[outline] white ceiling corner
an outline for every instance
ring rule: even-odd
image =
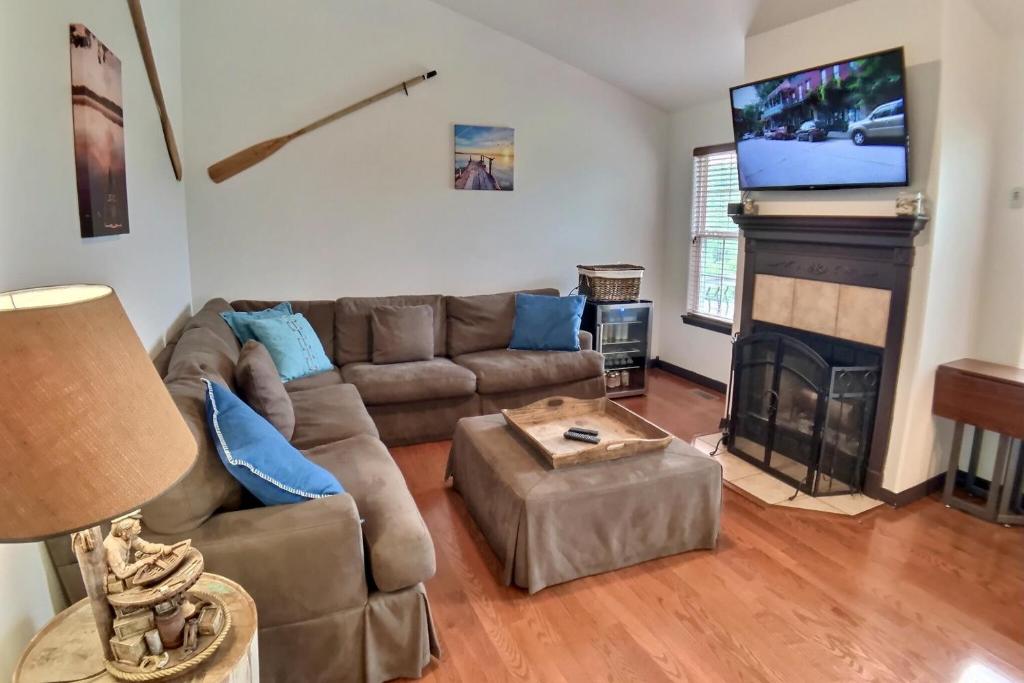
[[[725,94],[729,86],[743,81],[744,38],[844,4],[853,0],[634,0],[628,3],[617,0],[434,0],[435,2],[530,45],[665,110],[674,110]]]

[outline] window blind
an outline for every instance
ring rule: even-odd
[[[728,215],[727,204],[740,201],[737,173],[735,149],[733,145],[694,149],[691,239],[689,277],[686,313],[729,322],[733,320],[736,287],[739,233],[738,228]]]

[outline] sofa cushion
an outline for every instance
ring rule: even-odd
[[[541,296],[523,293],[516,295],[516,312],[512,338],[507,347],[511,349],[546,351],[580,351],[579,335],[581,319],[587,297],[578,295],[563,297]]]
[[[290,393],[294,409],[295,425],[291,442],[296,448],[305,449],[363,434],[378,437],[378,430],[364,405],[357,389],[352,384],[332,384]]]
[[[287,442],[273,426],[229,390],[218,383],[203,380],[207,387],[206,416],[208,426],[221,460],[232,476],[265,505],[286,505],[343,493],[344,489],[333,474],[310,460]]]
[[[515,292],[459,297],[450,296],[446,298],[447,330],[447,352],[449,357],[486,350],[507,348],[512,335],[515,313]],[[556,296],[560,293],[556,289],[535,289],[524,291],[534,294]]]
[[[330,370],[305,377],[289,381],[284,383],[285,390],[291,393],[326,386],[344,383],[339,369],[333,366]]]
[[[334,351],[334,316],[335,302],[330,300],[290,300],[292,311],[303,315],[313,328],[319,338],[324,349],[329,358],[333,357]],[[283,302],[271,300],[237,300],[230,303],[234,310],[247,312],[263,310]]]
[[[168,366],[166,380],[190,379],[197,381],[205,377],[221,381],[230,388],[235,388],[234,369],[238,355],[231,346],[224,341],[222,337],[207,327],[195,327],[184,332],[176,344]]]
[[[199,378],[185,377],[166,383],[168,390],[198,445],[197,457],[191,470],[177,483],[156,499],[143,506],[143,515],[147,528],[162,534],[184,534],[200,526],[218,510],[238,507],[242,497],[241,486],[226,470],[220,460],[207,428],[205,413],[205,386]]]
[[[444,297],[440,295],[409,295],[404,296],[341,298],[336,301],[334,322],[335,328],[334,362],[339,366],[355,362],[369,362],[372,358],[372,341],[371,312],[373,308],[380,306],[402,306],[429,305],[434,311],[434,354],[440,356],[444,354],[446,348],[445,311]]]
[[[305,451],[308,458],[331,472],[344,483],[347,491],[355,500],[360,516],[364,519],[363,530],[369,552],[370,570],[375,583],[383,591],[395,591],[427,580],[433,576],[436,568],[434,550],[430,535],[400,470],[383,444],[374,437],[362,435]]]
[[[477,380],[473,373],[445,358],[435,358],[431,360],[383,365],[374,365],[370,363],[352,363],[342,367],[342,375],[346,383],[354,384],[367,405],[379,405],[465,396],[471,395],[475,392]]]
[[[429,305],[375,307],[371,312],[372,346],[372,363],[383,364],[428,360],[434,357],[433,309]]]
[[[454,358],[455,363],[471,370],[477,379],[479,394],[493,394],[565,383],[601,376],[603,372],[603,355],[595,351],[527,351],[501,349],[465,354]]]
[[[273,359],[282,380],[288,381],[328,371],[333,367],[323,348],[321,342],[308,322],[302,314],[295,314],[278,317],[252,320],[248,324],[253,334],[266,348]]]
[[[215,298],[209,301],[191,318],[185,324],[182,329],[182,333],[195,328],[200,327],[208,329],[223,341],[235,360],[237,359],[241,346],[232,330],[220,314],[234,310],[225,299]]]
[[[291,439],[295,428],[295,415],[291,400],[280,378],[275,364],[266,348],[260,343],[251,339],[244,345],[238,362],[235,368],[235,378],[239,393],[243,400],[277,429],[285,439]]]

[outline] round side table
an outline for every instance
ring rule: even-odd
[[[15,668],[13,683],[52,683],[56,681],[73,681],[109,683],[121,683],[105,672],[102,652],[88,600],[84,599],[54,617],[30,642]],[[166,680],[182,683],[259,683],[257,615],[253,600],[243,588],[228,578],[205,572],[194,589],[219,596],[231,611],[232,627],[225,640],[211,658],[190,672]]]

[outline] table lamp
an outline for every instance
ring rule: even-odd
[[[70,532],[106,660],[111,663],[115,612],[107,598],[110,589],[107,556],[99,524],[133,511],[160,495],[186,474],[196,458],[197,445],[134,330],[112,288],[100,285],[65,285],[0,293],[0,488],[0,542],[29,542]]]

